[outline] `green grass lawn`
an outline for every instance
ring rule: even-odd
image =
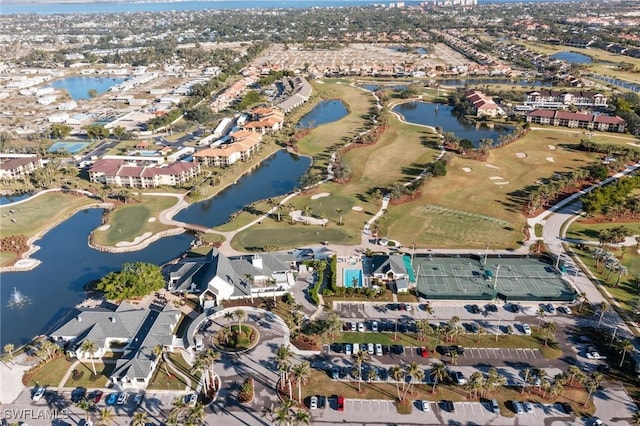
[[[112,225],[106,231],[95,230],[93,233],[95,243],[106,245],[114,245],[119,242],[126,241],[131,241],[147,232],[155,233],[171,228],[159,222],[158,217],[160,212],[167,209],[176,204],[177,199],[172,197],[156,196],[143,196],[140,203],[136,204],[121,205],[110,213],[108,224]],[[148,221],[153,218],[152,222]]]
[[[575,220],[570,226],[566,234],[567,238],[589,240],[595,242],[599,242],[599,232],[606,229],[610,229],[622,226],[630,229],[634,235],[640,234],[640,223],[636,222],[626,222],[604,223],[586,223],[580,220]]]
[[[180,390],[184,391],[189,385],[183,378],[181,375],[176,374],[174,369],[163,361],[160,361],[156,369],[148,387],[149,389],[164,390]],[[188,377],[191,381],[190,389],[195,389],[197,386],[201,375],[200,371],[194,374],[191,373],[191,366],[186,362],[182,356],[176,353],[169,353],[168,356],[177,366],[179,372]]]
[[[75,360],[68,360],[64,357],[60,357],[51,361],[45,365],[38,368],[38,370],[29,381],[26,385],[29,386],[35,386],[37,384],[44,387],[57,387],[60,383]]]
[[[34,198],[16,206],[10,207],[4,206],[0,207],[0,225],[3,237],[14,235],[25,235],[29,237],[33,236],[44,229],[52,225],[61,221],[70,215],[76,209],[96,203],[96,200],[92,200],[86,197],[72,195],[59,192],[52,192]],[[14,214],[9,214],[9,210],[13,210]],[[15,223],[10,220],[15,218]]]
[[[95,362],[95,367],[98,377],[92,381],[93,369],[91,362],[81,362],[75,369],[83,372],[82,376],[76,381],[71,375],[65,383],[64,387],[79,387],[77,386],[88,388],[104,388],[115,367],[115,362],[105,363],[99,362]]]

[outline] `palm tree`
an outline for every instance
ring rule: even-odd
[[[238,321],[238,336],[241,336],[242,332],[241,324],[242,320],[246,317],[246,313],[245,311],[241,309],[236,309],[238,310],[235,310],[234,314]]]
[[[640,426],[640,411],[636,411],[633,415],[632,418],[633,422],[636,426]]]
[[[309,425],[310,423],[310,413],[306,410],[296,410],[294,416],[293,415],[293,420],[297,426],[304,424]]]
[[[197,356],[192,365],[190,371],[191,374],[195,374],[199,372],[202,374],[204,381],[204,389],[205,393],[208,393],[208,382],[206,374],[208,367],[206,364],[204,354],[202,353]]]
[[[560,395],[564,392],[564,388],[561,383],[556,382],[551,386],[550,391],[550,393],[553,398],[555,398]]]
[[[599,320],[597,325],[596,330],[598,330],[600,326],[605,313],[606,313],[609,308],[609,306],[606,301],[602,301],[600,304],[600,315]]]
[[[230,311],[226,311],[223,317],[228,321],[228,325],[229,324],[233,321],[234,317],[234,312]]]
[[[432,367],[431,374],[434,379],[434,383],[433,387],[432,392],[435,393],[436,386],[438,382],[444,381],[448,374],[446,367],[443,363],[437,363]]]
[[[275,418],[276,410],[275,412],[275,408],[273,402],[270,406],[266,406],[262,408],[261,413],[261,417],[264,418],[268,418],[271,424],[273,425]]]
[[[531,372],[529,368],[525,368],[523,371],[523,385],[521,393],[524,393],[528,380],[529,382],[529,377]]]
[[[456,351],[452,351],[450,357],[450,364],[453,365],[457,365],[458,360],[459,356],[457,352]]]
[[[569,372],[571,376],[570,375],[569,385],[572,386],[574,379],[578,376],[582,375],[582,372],[579,366],[575,365],[572,365],[568,367],[568,372]]]
[[[545,324],[545,327],[546,331],[544,345],[547,346],[548,338],[549,340],[550,335],[554,333],[556,329],[556,326],[554,322],[552,321],[550,321]]]
[[[92,400],[85,398],[84,398],[78,402],[77,407],[85,411],[85,420],[89,421],[89,411],[90,411],[94,408],[94,404]]]
[[[537,325],[538,330],[540,329],[540,325],[542,320],[546,315],[546,311],[544,307],[540,307],[537,313],[538,320],[538,327]]]
[[[196,405],[189,410],[187,414],[187,418],[185,424],[188,425],[199,425],[204,423],[204,419],[206,415],[204,410],[204,406],[200,403],[196,403]]]
[[[310,206],[305,206],[303,209],[304,214],[305,218],[306,225],[309,225],[309,220],[312,209]]]
[[[404,374],[402,367],[399,365],[395,365],[390,368],[391,377],[394,379],[397,391],[399,401],[400,399],[401,401],[400,389],[398,383],[403,380]]]
[[[581,292],[583,293],[580,293],[580,304],[578,309],[578,313],[580,313],[583,306],[583,304],[588,302],[588,298],[586,293],[585,292]]]
[[[282,402],[280,407],[275,413],[275,420],[278,425],[284,425],[282,424],[290,425],[290,411],[294,404],[290,398],[289,400]]]
[[[409,384],[406,389],[403,397],[403,401],[406,398],[407,392],[412,388],[414,377],[415,379],[417,375],[417,371],[422,371],[416,362],[412,362],[406,369],[406,375],[408,375],[410,379]]]
[[[253,297],[252,288],[254,283],[254,279],[253,275],[247,273],[247,274],[244,275],[245,283],[248,285],[249,289],[249,293],[251,302],[253,305],[254,301]]]
[[[367,359],[367,353],[361,350],[356,355],[355,366],[354,370],[357,369],[358,371],[358,391],[361,392],[361,383],[362,379],[361,374],[361,369],[362,365]]]
[[[114,420],[114,416],[113,412],[109,409],[107,408],[103,408],[100,412],[100,424],[104,426],[110,426]]]
[[[12,351],[15,349],[14,345],[10,343],[9,343],[5,345],[4,345],[3,349],[5,353],[9,353],[10,359],[13,359]]]
[[[630,340],[626,339],[620,342],[620,352],[622,352],[622,356],[621,361],[619,367],[622,368],[626,354],[629,351],[633,350],[634,346],[632,342]]]
[[[310,374],[310,364],[306,361],[293,366],[293,376],[296,380],[298,385],[298,401],[302,404],[301,390],[302,384],[307,382],[309,378]]]
[[[155,344],[153,351],[154,356],[155,354],[156,359],[162,356],[165,350],[164,346],[161,344]],[[165,371],[167,377],[171,377],[170,373],[168,372],[167,363],[163,363]]]
[[[82,344],[80,348],[81,351],[85,354],[89,353],[91,363],[92,365],[94,377],[98,375],[97,374],[93,357],[97,351],[97,347],[96,343],[90,340],[85,340]]]
[[[164,423],[168,426],[177,426],[180,422],[180,420],[177,412],[173,411],[172,411],[166,419]]]
[[[279,366],[283,364],[289,364],[289,360],[292,356],[293,355],[291,349],[289,345],[280,345],[277,350],[276,353],[276,360]],[[286,382],[286,376],[282,376],[281,380],[285,380]]]
[[[586,382],[585,386],[588,392],[584,404],[585,408],[591,398],[592,394],[596,391],[598,387],[598,383],[594,380],[591,379]]]
[[[147,424],[148,420],[148,416],[146,411],[137,411],[134,415],[131,424],[133,426],[144,426]]]
[[[482,326],[478,326],[477,331],[477,338],[476,342],[479,343],[481,336],[486,334],[487,332],[486,328]]]
[[[343,210],[340,208],[336,208],[336,211],[339,216],[338,223],[338,225],[343,225]]]

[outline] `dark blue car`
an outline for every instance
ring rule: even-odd
[[[115,404],[118,397],[118,394],[116,393],[112,393],[107,397],[106,402],[107,405],[113,405]]]

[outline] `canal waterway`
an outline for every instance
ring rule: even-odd
[[[46,330],[66,311],[86,298],[83,287],[86,283],[102,277],[112,271],[121,269],[122,263],[143,261],[159,265],[178,257],[188,249],[193,238],[189,233],[163,238],[142,250],[126,253],[115,254],[97,251],[89,247],[87,243],[89,233],[101,224],[102,209],[88,209],[79,212],[51,230],[40,240],[35,243],[42,248],[31,257],[41,260],[41,264],[31,271],[2,273],[0,291],[0,347],[12,342],[16,346],[27,343],[35,336]],[[14,289],[25,298],[25,302],[16,306],[13,302]]]
[[[230,186],[214,197],[191,205],[177,214],[174,218],[179,221],[213,227],[223,224],[228,221],[232,214],[257,201],[287,194],[296,188],[301,177],[307,170],[311,163],[311,159],[307,157],[301,157],[282,150],[264,160],[258,168],[240,178],[236,184]]]
[[[434,127],[438,126],[442,128],[444,132],[453,132],[458,138],[471,140],[476,146],[480,140],[490,138],[496,143],[501,135],[511,133],[513,129],[506,127],[497,128],[492,128],[481,125],[469,124],[463,122],[453,115],[451,106],[433,103],[415,101],[400,104],[393,108],[393,111],[401,114],[407,122],[432,126]]]
[[[296,127],[300,129],[307,128],[314,128],[321,125],[337,121],[346,116],[348,113],[347,109],[341,101],[336,99],[332,99],[328,100],[324,100],[320,102],[308,113],[301,118]]]

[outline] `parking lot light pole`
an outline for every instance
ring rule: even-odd
[[[500,265],[497,265],[496,267],[496,271],[494,280],[493,293],[493,300],[497,299],[496,298],[497,292],[498,272],[499,274]]]
[[[610,350],[615,339],[616,334],[618,329],[618,326],[616,326],[612,335],[611,340],[609,346],[609,350]]]

